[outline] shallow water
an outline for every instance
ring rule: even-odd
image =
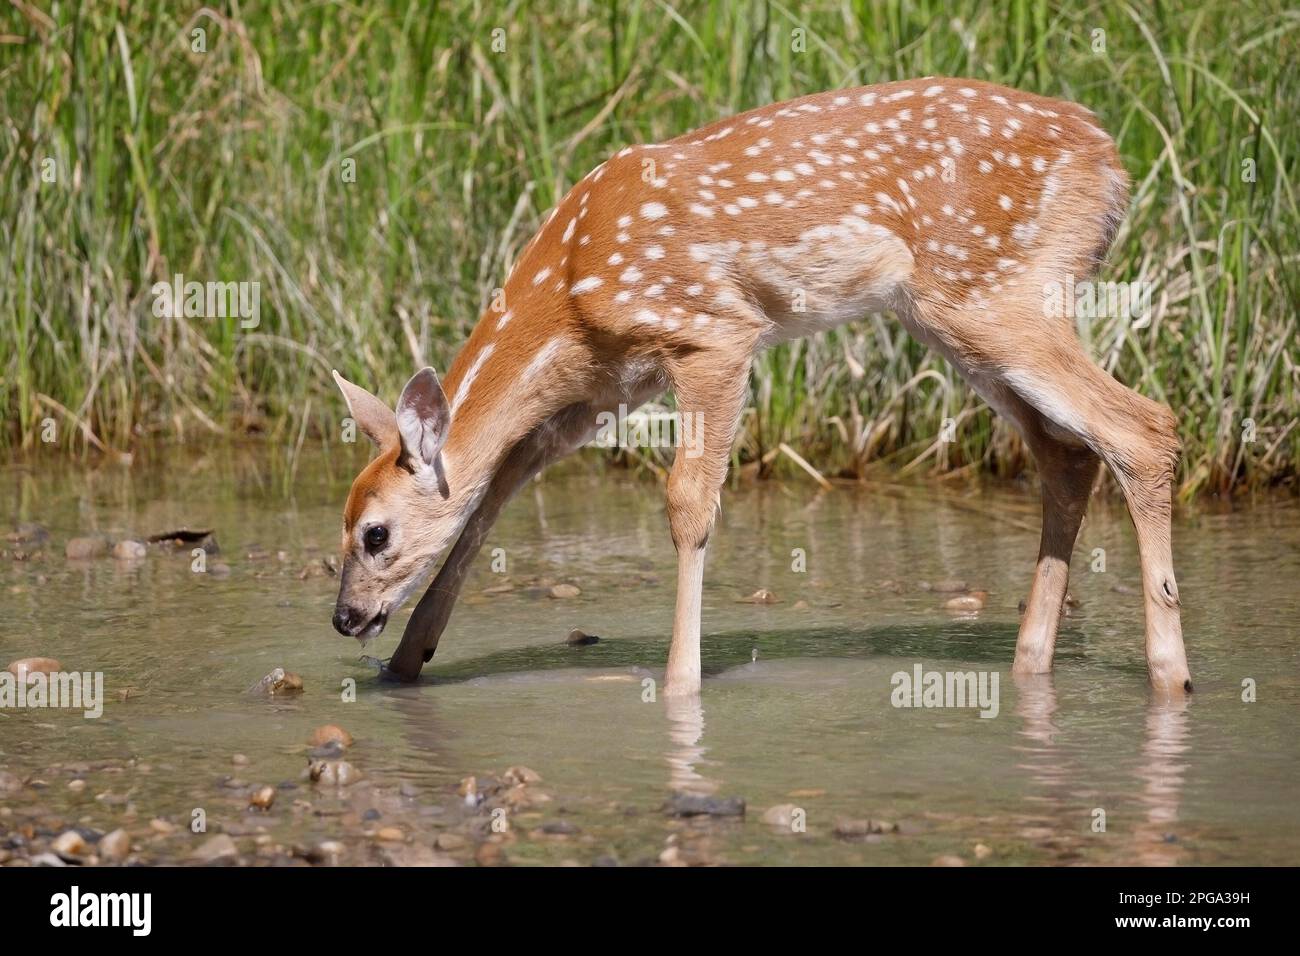
[[[1019,611],[1037,549],[1037,497],[1022,487],[969,489],[883,485],[818,494],[805,484],[769,484],[725,492],[705,585],[702,705],[643,700],[666,660],[676,566],[655,484],[581,466],[528,487],[491,536],[434,660],[413,687],[381,683],[357,644],[330,629],[336,580],[318,569],[333,548],[352,465],[309,454],[292,475],[265,450],[223,451],[153,467],[12,466],[0,473],[0,520],[42,522],[52,537],[38,555],[0,560],[0,664],[24,656],[54,656],[69,670],[104,672],[106,704],[99,720],[66,710],[0,710],[0,768],[28,782],[19,793],[0,794],[0,845],[26,821],[31,846],[73,822],[101,832],[126,825],[143,860],[184,860],[203,839],[185,830],[196,807],[206,813],[208,833],[231,832],[246,859],[280,862],[321,838],[344,841],[349,862],[383,862],[374,830],[396,825],[414,847],[446,830],[469,835],[446,855],[470,863],[488,820],[457,797],[458,781],[524,764],[542,775],[535,804],[512,813],[499,840],[510,863],[650,863],[927,864],[943,855],[975,863],[1296,863],[1300,857],[1300,740],[1295,732],[1300,714],[1300,510],[1294,501],[1258,501],[1232,511],[1203,506],[1179,514],[1174,546],[1196,695],[1182,707],[1155,703],[1145,685],[1135,543],[1122,508],[1096,503],[1082,531],[1071,590],[1080,603],[1062,627],[1055,676],[1018,683],[1009,675]],[[183,527],[214,527],[228,576],[192,573],[189,555],[153,553],[140,563],[66,561],[64,541],[97,530],[119,537]],[[998,673],[998,715],[986,720],[973,708],[894,708],[891,675],[923,669]],[[303,779],[311,729],[326,722],[344,725],[357,740],[346,756],[366,780],[335,794]],[[662,809],[672,791],[745,798],[746,818],[678,820]],[[948,578],[991,592],[985,610],[955,617],[925,584]],[[306,691],[291,698],[254,699],[245,690],[277,665],[302,675]],[[896,823],[900,831],[847,840],[833,829],[842,818]],[[765,825],[762,812],[779,803],[801,808],[807,832]],[[272,812],[247,811],[246,784],[283,785]],[[401,634],[404,612],[363,653],[387,658]],[[602,637],[586,649],[564,644],[573,626]],[[580,586],[580,598],[552,599],[546,589],[560,580]],[[781,599],[770,606],[739,602],[761,586]],[[148,829],[153,817],[181,825],[172,837]],[[1088,570],[1096,548],[1105,549],[1105,572]],[[502,548],[507,573],[492,572],[493,548]],[[1257,682],[1257,702],[1242,701],[1244,680]],[[804,549],[807,571],[792,571],[793,549]],[[346,679],[356,680],[356,701],[341,700]]]

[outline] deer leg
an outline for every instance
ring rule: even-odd
[[[1169,409],[1128,389],[1090,361],[1080,349],[1056,350],[1032,367],[1007,371],[1006,383],[1051,422],[1082,439],[1107,464],[1123,490],[1136,531],[1142,571],[1146,620],[1146,655],[1150,682],[1161,693],[1189,692],[1192,687],[1182,635],[1179,597],[1173,569],[1171,538],[1172,486],[1179,450],[1175,417]]]
[[[701,684],[700,640],[702,588],[706,546],[713,525],[748,382],[750,351],[743,350],[743,360],[707,349],[671,363],[668,368],[676,396],[684,441],[679,442],[667,489],[667,508],[672,539],[678,555],[678,580],[672,639],[667,662],[665,694],[673,697],[698,693]]]
[[[1101,461],[1088,447],[1072,445],[1049,436],[1040,429],[1028,431],[1026,439],[1036,459],[1040,476],[1043,514],[1040,547],[1035,574],[1020,627],[1012,673],[1022,674],[1045,673],[1051,670],[1056,636],[1067,591],[1070,561],[1079,529]]]
[[[471,565],[505,505],[523,486],[549,463],[567,454],[584,442],[595,429],[596,409],[583,406],[567,410],[550,428],[544,427],[520,443],[507,455],[482,500],[469,519],[435,577],[418,603],[404,630],[399,646],[385,666],[388,672],[402,680],[415,680],[424,664],[431,659],[449,619]]]

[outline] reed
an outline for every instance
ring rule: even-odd
[[[662,139],[736,111],[811,91],[928,74],[968,75],[1079,101],[1095,110],[1115,136],[1135,184],[1133,205],[1102,278],[1151,283],[1149,322],[1097,318],[1081,328],[1095,356],[1119,378],[1177,410],[1185,446],[1184,493],[1296,482],[1300,466],[1300,371],[1295,332],[1300,221],[1296,206],[1298,11],[1279,0],[1208,6],[1187,0],[1081,5],[1038,0],[781,3],[627,1],[514,2],[217,4],[179,11],[169,2],[60,2],[44,7],[19,2],[0,11],[0,405],[7,412],[0,442],[44,454],[41,423],[54,420],[60,451],[130,450],[149,443],[261,432],[290,449],[337,432],[341,415],[328,368],[392,393],[419,363],[444,367],[552,202],[606,155],[629,142]],[[758,363],[737,457],[761,468],[798,469],[779,449],[783,441],[823,473],[860,475],[877,468],[1019,474],[1027,459],[1017,439],[946,366],[885,319],[872,320],[769,352]],[[179,273],[195,281],[258,282],[261,322],[251,330],[230,319],[155,317],[152,286]]]

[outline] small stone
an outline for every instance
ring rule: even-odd
[[[67,787],[71,792],[81,792],[85,790],[87,785],[86,781],[84,779],[76,778],[68,782]]]
[[[302,679],[297,675],[287,671],[277,666],[249,690],[249,694],[273,696],[280,694],[289,694],[301,692],[303,688]]]
[[[112,555],[116,560],[131,561],[139,560],[146,557],[148,553],[147,545],[141,541],[130,539],[125,539],[117,542],[113,547]]]
[[[23,783],[19,777],[8,771],[4,770],[0,770],[0,793],[8,793],[15,792],[22,789]]]
[[[324,760],[311,762],[308,769],[309,778],[314,782],[341,787],[346,787],[360,780],[362,775],[355,767],[346,761],[338,760]]]
[[[761,820],[768,825],[788,830],[792,829],[795,815],[799,808],[792,804],[782,804],[771,807],[765,811]]]
[[[492,866],[501,865],[505,859],[504,852],[499,844],[493,843],[483,843],[478,848],[475,854],[476,862],[482,866]]]
[[[988,591],[973,591],[968,593],[959,595],[948,600],[943,604],[946,610],[954,612],[974,612],[983,609],[987,603]]]
[[[250,762],[248,757],[241,753],[236,753],[232,755],[231,761],[234,766],[247,766]]]
[[[807,601],[803,599],[799,599],[792,605],[792,609],[799,610],[809,609],[809,605]]]
[[[937,856],[930,865],[938,867],[966,867],[966,863],[961,857],[948,854]]]
[[[703,816],[718,817],[745,816],[746,802],[741,798],[721,798],[692,794],[674,793],[663,808],[671,815],[683,817]]]
[[[254,791],[250,798],[250,806],[265,811],[270,809],[274,803],[277,793],[276,788],[268,785],[260,787]]]
[[[211,837],[202,844],[192,853],[191,858],[197,862],[208,865],[227,862],[238,857],[239,853],[238,849],[232,838],[226,834],[218,834]]]
[[[469,843],[464,837],[457,834],[451,833],[441,833],[435,839],[434,844],[437,849],[445,851],[452,851],[462,849]]]
[[[176,825],[160,818],[155,818],[150,821],[149,827],[155,832],[164,836],[174,833],[177,829]]]
[[[352,736],[340,726],[332,724],[327,724],[318,727],[314,730],[311,739],[312,746],[321,747],[330,744],[336,744],[344,748],[352,746],[354,741]]]
[[[976,858],[981,860],[986,859],[993,855],[993,849],[982,843],[977,843],[973,849],[974,854]]]
[[[345,853],[345,847],[340,841],[326,840],[315,845],[306,852],[305,857],[309,862],[327,865],[338,865]]]
[[[940,593],[956,593],[965,592],[969,590],[967,582],[959,579],[946,579],[935,582],[931,585],[933,591]]]
[[[119,828],[105,835],[97,845],[98,854],[105,860],[115,862],[123,860],[129,855],[131,848],[130,838],[124,829]]]
[[[30,657],[16,660],[7,665],[7,671],[20,681],[25,681],[28,675],[36,673],[51,674],[62,671],[62,664],[56,659],[41,657]]]
[[[836,836],[846,839],[852,839],[896,832],[898,829],[896,825],[883,821],[878,821],[867,819],[857,819],[841,818],[834,824],[834,832]]]
[[[405,840],[405,833],[400,828],[390,826],[379,829],[375,834],[377,839],[381,841],[392,842],[400,842]]]
[[[557,836],[566,836],[575,835],[580,832],[579,828],[571,822],[566,820],[553,820],[543,824],[537,829],[543,834]]]
[[[503,776],[503,781],[510,785],[529,785],[542,782],[541,774],[525,766],[512,766],[506,770]]]
[[[69,830],[59,835],[51,844],[51,849],[64,861],[77,862],[87,853],[88,846],[81,834],[75,830]]]
[[[601,639],[597,636],[587,634],[581,630],[576,628],[570,631],[566,639],[566,643],[571,646],[589,646],[598,643]]]
[[[575,585],[564,583],[553,585],[550,591],[550,597],[558,599],[569,599],[578,597],[581,593],[580,589]]]
[[[70,560],[88,560],[102,557],[108,553],[108,540],[100,536],[70,538],[65,547],[65,555]]]
[[[764,605],[768,605],[779,603],[779,598],[771,591],[765,588],[760,588],[747,597],[739,600],[738,603],[746,603]]]

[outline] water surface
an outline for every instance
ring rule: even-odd
[[[485,809],[464,808],[458,782],[526,764],[543,778],[494,839],[511,863],[927,864],[943,856],[975,864],[1294,864],[1299,857],[1300,651],[1295,622],[1300,614],[1300,511],[1292,500],[1183,509],[1175,529],[1175,553],[1196,695],[1184,706],[1157,703],[1146,690],[1134,535],[1121,507],[1099,501],[1083,527],[1071,591],[1080,602],[1062,628],[1054,676],[1017,683],[1010,673],[1019,610],[1037,550],[1038,501],[1030,488],[874,485],[820,494],[801,482],[727,490],[704,589],[703,702],[676,706],[657,694],[671,629],[675,560],[655,483],[580,466],[530,485],[511,506],[487,544],[434,660],[416,686],[382,684],[356,644],[329,627],[336,582],[319,563],[336,548],[341,507],[354,465],[307,454],[292,474],[264,448],[171,456],[163,466],[14,465],[0,472],[0,520],[43,523],[52,540],[36,553],[0,560],[0,662],[39,654],[105,676],[107,702],[99,720],[60,710],[0,710],[0,767],[28,784],[0,799],[0,847],[26,824],[31,847],[74,821],[95,832],[126,826],[144,860],[185,860],[203,838],[184,829],[200,807],[209,831],[233,834],[245,859],[284,862],[322,838],[345,842],[348,862],[401,861],[374,837],[378,827],[396,826],[415,849],[457,832],[443,856],[469,863],[491,831]],[[75,534],[152,534],[180,526],[216,528],[218,575],[193,573],[189,554],[152,553],[142,563],[66,561],[62,545]],[[892,674],[923,669],[998,673],[998,716],[984,720],[975,709],[892,707]],[[346,757],[366,779],[336,794],[302,779],[313,727],[340,723],[357,739]],[[673,791],[744,798],[746,818],[679,820],[662,809]],[[957,578],[991,595],[983,612],[955,617],[930,585]],[[254,699],[245,690],[277,665],[302,676],[306,691],[292,698]],[[785,803],[802,810],[806,833],[763,823],[763,811]],[[871,819],[900,831],[849,839],[835,833],[836,821]],[[282,786],[270,814],[246,809],[248,786]],[[397,644],[406,612],[364,653],[385,658]],[[567,647],[564,637],[575,626],[602,639],[590,648]],[[560,581],[578,585],[581,597],[555,600],[547,589]],[[741,603],[759,587],[773,591],[779,604]],[[149,828],[155,817],[181,826],[172,836]],[[1257,701],[1243,702],[1243,681],[1255,682]]]

